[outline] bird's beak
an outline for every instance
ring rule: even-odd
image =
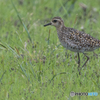
[[[45,23],[44,27],[52,24],[50,23],[46,24]]]

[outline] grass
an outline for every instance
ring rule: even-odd
[[[64,21],[66,26],[75,28],[79,30],[84,31],[87,33],[100,40],[100,28],[99,30],[100,24],[100,1],[98,0],[93,1],[89,0],[76,0],[60,0],[56,1],[52,0],[14,0],[13,3],[9,0],[1,0],[0,3],[0,42],[0,58],[1,56],[0,63],[0,100],[86,100],[99,100],[100,96],[100,61],[99,63],[100,57],[100,50],[95,50],[95,54],[91,52],[87,54],[90,58],[87,64],[82,70],[81,75],[77,77],[78,72],[77,69],[77,57],[76,53],[67,50],[61,46],[57,36],[56,28],[50,26],[44,28],[43,25],[49,22],[53,17],[58,16],[62,17]],[[71,97],[69,93],[73,91],[76,92],[97,92],[99,96],[77,96]],[[81,67],[86,59],[81,53]],[[82,8],[84,3],[87,7],[86,10]]]

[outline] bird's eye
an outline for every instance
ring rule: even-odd
[[[54,23],[58,22],[56,21],[58,20],[53,20]]]

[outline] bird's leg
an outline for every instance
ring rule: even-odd
[[[87,59],[83,65],[82,67],[84,67],[89,59],[89,57],[84,53],[83,53],[87,58]]]
[[[79,76],[81,74],[80,71],[80,58],[79,53],[77,53],[78,57],[78,66]]]
[[[79,53],[77,53],[78,57],[78,67],[80,67],[80,58]]]

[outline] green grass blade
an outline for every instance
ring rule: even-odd
[[[19,19],[21,23],[25,29],[28,35],[29,40],[32,42],[29,31],[28,30],[25,25],[21,19],[21,18],[13,2],[12,1],[12,0],[11,1],[13,6],[16,12]]]

